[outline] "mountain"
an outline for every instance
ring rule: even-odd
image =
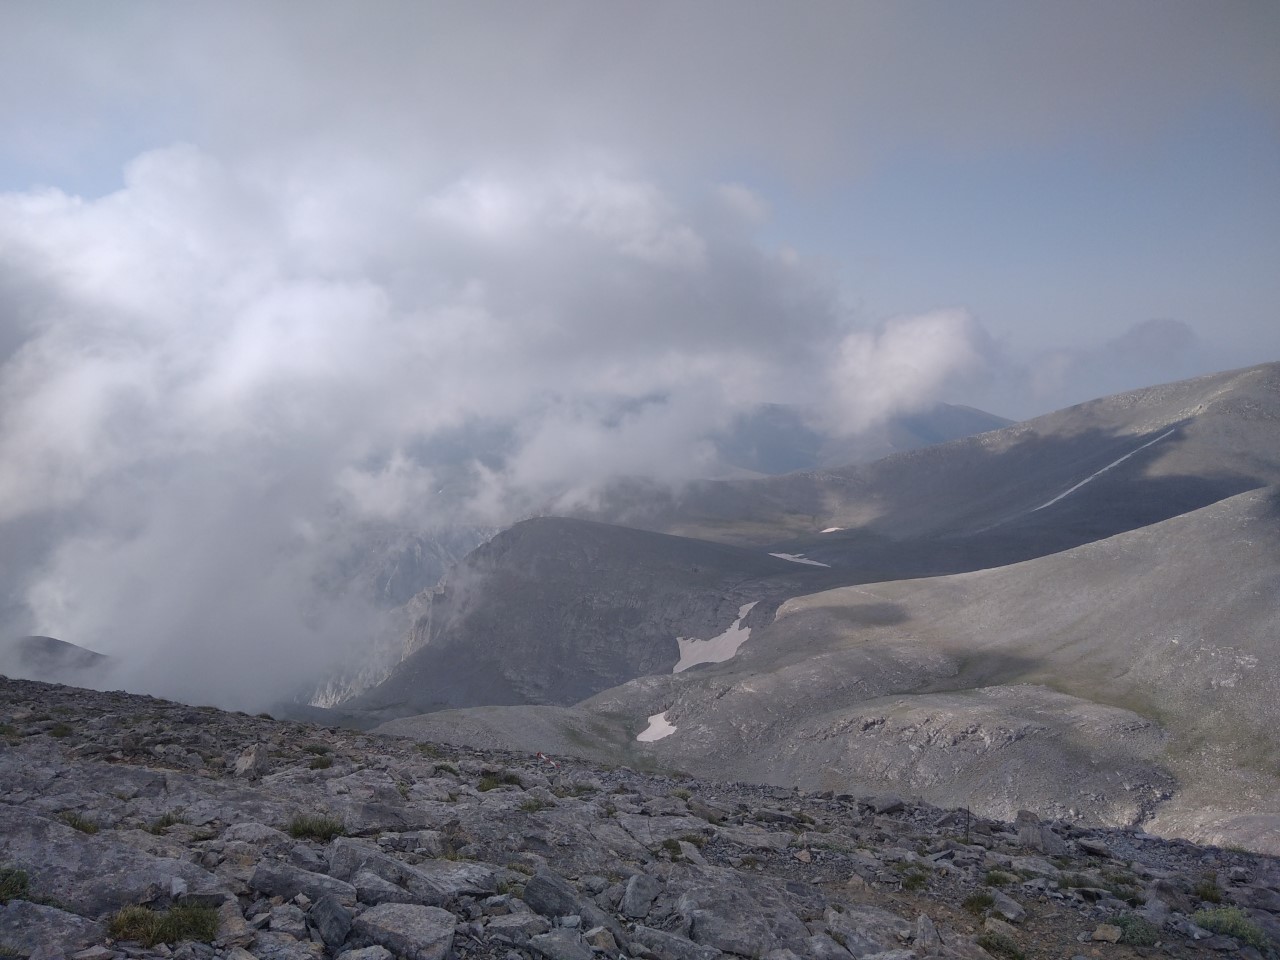
[[[788,596],[794,596],[819,568],[801,565],[757,551],[573,519],[543,518],[518,523],[469,555],[424,601],[407,647],[413,651],[382,684],[341,704],[342,710],[393,716],[455,706],[531,703],[569,704],[637,676],[671,670],[681,658],[677,637],[713,637],[738,618],[746,604],[759,604],[741,616],[745,623],[758,623]]]
[[[45,636],[27,636],[0,643],[0,673],[15,678],[88,685],[104,677],[111,665],[111,658],[68,642]]]
[[[869,462],[893,454],[985,432],[1012,424],[1011,420],[966,406],[937,403],[921,411],[896,415],[866,431],[846,438],[821,427],[826,419],[819,410],[783,404],[764,404],[738,417],[728,429],[710,438],[720,461],[728,468],[761,475],[775,475],[818,468]]]
[[[1145,823],[1172,832],[1275,847],[1280,818],[1273,663],[1280,542],[1275,533],[1275,486],[1280,480],[1280,365],[1271,364],[1105,398],[1010,427],[848,469],[709,485],[643,503],[650,525],[716,535],[651,540],[655,533],[570,519],[540,519],[518,550],[496,551],[466,597],[466,616],[436,616],[415,657],[393,672],[375,708],[436,710],[453,664],[462,664],[471,709],[395,721],[383,730],[446,738],[712,771],[720,776],[837,790],[887,785],[1010,818],[1021,807],[1095,823]],[[732,638],[732,657],[673,673],[692,637],[702,645]],[[692,588],[688,573],[712,546],[726,551],[717,581]],[[536,664],[537,683],[511,684],[512,664]],[[565,563],[587,529],[592,547],[576,566]],[[619,630],[619,595],[640,628]],[[792,571],[754,566],[779,559]],[[485,686],[501,676],[500,696]],[[550,568],[555,587],[539,584]]]

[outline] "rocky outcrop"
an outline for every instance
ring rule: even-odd
[[[1115,935],[1122,943],[1163,942],[1172,956],[1263,956],[1268,938],[1280,934],[1280,864],[1275,859],[1019,814],[1016,824],[987,820],[893,796],[862,797],[664,776],[567,760],[421,744],[159,701],[0,678],[0,955],[81,960],[303,960],[447,960],[757,960],[981,958],[1015,948],[1034,958],[1088,953]],[[111,924],[125,907],[202,908],[215,924],[211,936],[183,943],[177,934],[148,946]],[[1247,927],[1217,930],[1205,907],[1230,908]],[[253,755],[252,777],[235,776],[237,760]]]

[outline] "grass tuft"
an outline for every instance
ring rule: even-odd
[[[302,746],[303,751],[310,754],[319,755],[329,754],[332,750],[329,746],[322,744],[315,743]]]
[[[61,739],[69,736],[75,731],[71,726],[63,722],[59,722],[52,726],[47,732],[50,736]]]
[[[506,785],[522,787],[523,783],[518,775],[513,772],[507,771],[501,773],[495,772],[486,772],[482,777],[477,786],[478,791],[485,792]]]
[[[977,944],[995,956],[1003,957],[1007,960],[1025,960],[1025,954],[1014,940],[1006,934],[987,932],[977,938]]]
[[[67,825],[86,834],[95,834],[99,832],[100,828],[99,824],[89,819],[74,811],[65,811],[60,815],[60,819]]]
[[[345,828],[341,820],[323,815],[311,815],[301,814],[294,817],[287,828],[290,835],[296,838],[305,839],[311,839],[323,842],[327,842],[338,836],[345,836]]]
[[[1267,949],[1269,939],[1260,927],[1250,920],[1239,907],[1217,907],[1198,911],[1191,918],[1195,924],[1209,931],[1232,937],[1260,951]]]
[[[327,769],[333,766],[333,758],[328,755],[315,755],[309,764],[309,768],[315,770]]]
[[[24,900],[29,898],[29,878],[27,873],[23,870],[15,868],[0,868],[0,904],[4,904],[13,899],[19,899]]]
[[[998,887],[1006,886],[1015,882],[1018,878],[1013,874],[1004,871],[996,870],[990,870],[985,874],[984,883],[989,886]]]
[[[1222,901],[1222,892],[1213,876],[1207,876],[1193,887],[1193,894],[1202,901],[1219,905]]]
[[[964,910],[975,916],[980,916],[988,909],[993,906],[995,899],[991,893],[986,891],[977,891],[965,898],[961,905]]]
[[[1120,942],[1136,946],[1153,946],[1159,941],[1159,930],[1147,920],[1133,913],[1123,913],[1113,918],[1111,922],[1122,930],[1122,936]]]
[[[535,797],[532,797],[525,800],[519,805],[519,809],[526,812],[537,812],[550,807],[553,805]]]
[[[109,935],[115,940],[137,941],[147,947],[163,944],[175,944],[185,940],[207,943],[211,943],[217,935],[218,917],[216,909],[209,907],[180,905],[165,911],[154,911],[142,906],[125,907],[110,919],[108,927]]]
[[[157,835],[162,835],[167,828],[179,824],[184,824],[188,822],[186,817],[181,808],[174,810],[168,811],[156,820],[151,823],[147,828],[148,832]]]

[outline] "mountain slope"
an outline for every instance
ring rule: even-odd
[[[385,682],[344,704],[342,708],[400,714],[453,706],[525,703],[571,703],[637,676],[671,670],[681,657],[677,636],[712,638],[738,617],[746,604],[759,604],[744,617],[747,623],[761,622],[786,597],[803,591],[816,570],[755,551],[577,520],[537,519],[517,524],[472,553],[431,596],[414,627],[410,654]]]
[[[1009,567],[945,577],[839,588],[793,599],[728,662],[677,675],[645,677],[599,695],[562,715],[561,728],[596,757],[635,758],[722,776],[831,789],[895,789],[991,812],[1027,809],[1094,822],[1146,822],[1147,829],[1280,850],[1280,671],[1275,624],[1280,622],[1280,494],[1274,489],[1251,492],[1144,529]],[[573,749],[573,743],[548,742],[555,727],[547,714],[525,732],[518,710],[482,712],[471,733],[525,749]],[[451,715],[402,720],[388,730],[446,737]],[[676,731],[652,744],[619,743],[635,736],[660,712]]]

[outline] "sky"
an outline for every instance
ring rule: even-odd
[[[675,484],[717,469],[711,437],[761,402],[802,403],[823,431],[846,436],[941,400],[1021,419],[1107,393],[1280,358],[1280,8],[1269,0],[1069,2],[547,3],[13,2],[0,8],[0,634],[41,632],[153,666],[135,683],[161,692],[245,705],[362,641],[381,611],[343,578],[386,530],[491,529],[538,509],[584,502],[611,476],[639,474]]]

